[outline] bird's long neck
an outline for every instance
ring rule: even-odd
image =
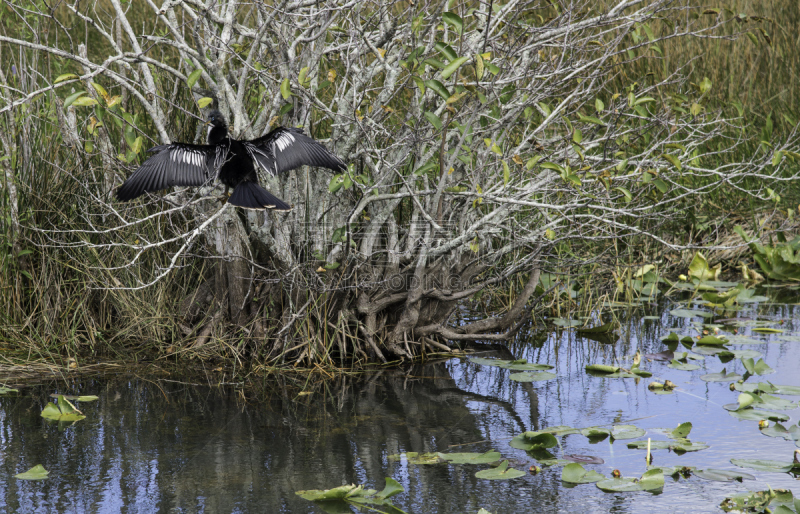
[[[212,125],[209,125],[208,132],[208,144],[213,145],[218,144],[224,141],[227,137],[227,127],[224,126],[220,127]]]

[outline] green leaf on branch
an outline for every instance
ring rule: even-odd
[[[280,92],[284,100],[288,100],[291,95],[290,84],[288,77],[283,80],[283,81],[280,87]]]
[[[469,57],[459,57],[451,62],[442,70],[441,74],[442,78],[447,79],[457,71],[459,67],[469,60]]]
[[[444,12],[442,16],[444,22],[454,28],[459,35],[461,35],[463,31],[463,21],[457,14],[450,12]]]
[[[197,102],[199,108],[204,108],[211,104],[213,102],[213,98],[207,97],[202,97],[204,98],[200,98]]]
[[[679,159],[671,154],[665,154],[662,154],[662,157],[671,163],[678,171],[682,171],[682,165]]]
[[[79,79],[78,75],[71,73],[67,73],[69,74],[63,74],[59,76],[55,79],[54,84],[57,84],[68,80]]]
[[[437,131],[442,129],[442,122],[438,116],[432,112],[426,111],[424,114],[425,118],[435,127]]]
[[[72,102],[72,105],[77,106],[91,106],[98,105],[99,101],[89,97],[83,96],[76,99]]]
[[[425,86],[434,91],[445,100],[449,99],[451,95],[447,88],[439,81],[434,79],[424,81]]]
[[[188,76],[186,81],[189,88],[192,88],[196,83],[202,74],[202,69],[196,69]]]

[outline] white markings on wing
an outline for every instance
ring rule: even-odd
[[[289,132],[285,132],[276,139],[275,143],[278,147],[280,151],[283,151],[291,145],[295,140],[294,136]]]

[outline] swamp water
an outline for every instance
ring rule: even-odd
[[[560,330],[536,342],[518,342],[464,358],[330,380],[309,379],[305,394],[268,383],[245,391],[232,386],[212,387],[159,378],[125,376],[60,380],[19,388],[19,393],[0,396],[0,512],[206,512],[352,512],[346,503],[320,505],[297,496],[297,490],[329,489],[353,482],[380,491],[389,476],[405,488],[390,501],[408,513],[476,513],[482,508],[494,513],[550,512],[681,513],[719,512],[722,499],[739,493],[783,487],[800,496],[800,483],[791,473],[748,469],[731,464],[730,459],[761,459],[790,462],[800,440],[763,435],[756,420],[740,419],[722,406],[736,403],[740,393],[729,390],[730,382],[705,381],[700,376],[721,372],[747,373],[742,359],[710,355],[719,346],[677,345],[676,352],[688,351],[699,359],[676,364],[700,366],[695,370],[669,368],[669,362],[643,360],[639,368],[653,372],[652,378],[606,378],[586,373],[587,364],[615,364],[630,369],[634,352],[654,354],[668,349],[662,339],[671,332],[696,339],[701,322],[719,318],[740,318],[719,326],[720,333],[736,340],[726,350],[753,350],[775,373],[747,378],[746,383],[800,386],[800,312],[796,298],[746,304],[743,309],[706,318],[675,310],[700,306],[669,304],[661,314],[636,312],[616,332],[620,339],[610,344],[586,339],[573,330]],[[572,485],[562,481],[563,463],[546,467],[534,476],[527,471],[547,456],[540,451],[528,453],[509,445],[520,433],[564,425],[579,429],[627,424],[637,427],[616,431],[619,438],[596,441],[580,433],[557,436],[557,446],[546,449],[557,459],[575,453],[602,458],[604,463],[583,465],[609,478],[615,468],[625,477],[639,477],[647,470],[644,450],[628,448],[627,443],[645,440],[676,442],[659,429],[671,430],[690,421],[689,449],[707,448],[680,454],[667,449],[653,449],[654,465],[728,470],[755,478],[724,483],[695,476],[666,477],[662,490],[606,493],[591,483]],[[492,468],[486,464],[412,464],[406,452],[485,452],[495,449],[524,475],[510,480],[489,480],[476,477],[476,472]],[[98,396],[97,402],[73,402],[87,417],[68,426],[47,421],[39,415],[53,393]],[[520,359],[553,366],[551,379],[529,382],[511,381],[511,374],[536,372],[499,367],[484,359]],[[795,403],[770,405],[769,413],[788,416],[782,427],[798,426],[800,392],[796,395],[772,395]],[[13,476],[40,464],[50,473],[45,480],[21,480]],[[655,394],[647,384],[668,379],[678,386],[671,394]]]

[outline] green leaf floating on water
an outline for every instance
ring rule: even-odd
[[[650,446],[651,450],[665,449],[669,449],[678,454],[682,454],[688,452],[694,452],[703,450],[709,448],[709,446],[702,442],[693,442],[684,438],[677,438],[673,441],[652,441],[651,439]],[[646,450],[648,446],[648,442],[645,440],[643,441],[636,441],[627,444],[627,447],[633,449],[641,449]]]
[[[480,471],[475,474],[476,477],[481,479],[496,480],[504,480],[518,478],[524,476],[526,472],[513,468],[509,468],[509,460],[504,460],[498,467]]]
[[[736,383],[734,386],[737,391],[746,392],[769,393],[800,396],[800,386],[775,385],[769,382],[760,382],[758,383],[741,383],[743,384]]]
[[[482,454],[478,453],[438,453],[437,456],[443,460],[451,464],[488,464],[497,462],[501,459],[502,455],[494,449]]]
[[[611,435],[612,433],[611,429],[603,427],[589,427],[581,430],[581,434],[588,438],[590,443],[596,443],[603,440]]]
[[[622,492],[645,491],[654,491],[662,489],[665,483],[663,471],[659,468],[654,468],[644,473],[640,479],[628,478],[614,478],[597,482],[596,486],[600,489],[606,492]]]
[[[562,436],[574,434],[579,434],[581,431],[572,427],[566,426],[556,426],[544,428],[539,431],[541,433],[550,433],[556,436]]]
[[[4,395],[10,393],[17,393],[18,391],[17,389],[5,387],[6,386],[0,386],[0,395]]]
[[[469,359],[472,362],[476,364],[499,367],[506,369],[522,371],[525,370],[533,371],[548,370],[553,368],[553,366],[545,364],[529,363],[524,359],[512,361],[508,360],[490,359],[477,357]]]
[[[709,374],[701,375],[699,379],[709,382],[734,382],[742,379],[743,377],[741,375],[734,373],[727,373],[725,367],[721,372]]]
[[[792,495],[790,491],[770,488],[769,490],[762,491],[741,493],[725,499],[719,506],[725,512],[751,513],[764,512],[773,500],[777,502],[788,503],[792,502]],[[772,510],[773,514],[786,514],[794,512],[787,508],[783,511],[782,506]]]
[[[581,464],[575,463],[567,464],[563,469],[561,478],[563,482],[578,484],[594,483],[605,479],[605,476],[593,470],[586,470]]]
[[[674,439],[685,439],[690,433],[693,426],[691,422],[685,422],[678,425],[678,427],[671,431],[668,436]]]
[[[705,345],[718,346],[723,345],[728,343],[728,339],[723,339],[718,337],[709,335],[701,338],[697,342],[698,345]]]
[[[13,477],[24,480],[40,480],[48,478],[49,472],[40,464],[35,466],[29,470],[23,473],[18,474]]]
[[[667,367],[678,370],[689,371],[700,369],[700,365],[685,363],[687,362],[682,362],[674,358]]]
[[[600,373],[616,373],[620,371],[620,368],[616,366],[597,364],[586,365],[586,371],[590,371]]]
[[[755,480],[754,476],[750,474],[737,471],[725,470],[710,468],[703,470],[695,470],[693,473],[694,475],[707,480],[714,481],[727,482],[735,480],[740,482],[746,479],[751,480]]]
[[[529,431],[518,435],[511,440],[509,444],[511,447],[528,451],[540,449],[552,448],[558,444],[556,437],[552,433]]]
[[[640,428],[633,425],[625,424],[627,425],[615,425],[612,427],[611,436],[616,440],[620,440],[633,439],[645,435],[646,431]]]
[[[606,378],[624,378],[647,377],[653,376],[651,372],[637,368],[629,370],[621,367],[601,364],[591,364],[584,367],[588,373]]]
[[[763,375],[770,374],[775,372],[763,359],[763,358],[756,362],[755,363],[753,358],[741,358],[742,362],[746,370],[752,375]]]
[[[661,341],[666,343],[673,342],[678,342],[679,340],[679,336],[674,332],[669,332],[671,333],[667,336],[662,338]]]
[[[797,446],[800,447],[800,426],[795,425],[790,427],[788,430],[782,425],[776,421],[776,424],[760,429],[760,432],[764,435],[771,437],[779,437],[790,441],[794,441]]]
[[[739,419],[746,420],[760,421],[760,420],[783,421],[787,421],[791,418],[787,415],[765,410],[747,407],[742,409],[729,411],[730,415]]]
[[[309,490],[297,491],[295,494],[307,500],[317,502],[334,502],[326,504],[325,512],[350,512],[346,504],[375,510],[368,505],[374,505],[390,507],[389,512],[397,513],[402,511],[393,506],[389,498],[405,490],[396,480],[386,476],[385,487],[381,492],[373,489],[366,489],[361,485],[344,485],[336,488],[325,490]],[[329,510],[328,507],[337,508]]]
[[[51,402],[48,403],[41,413],[41,416],[47,419],[64,422],[83,420],[86,417],[67,400],[65,399],[63,395],[58,395],[57,406]]]
[[[749,468],[761,471],[785,473],[791,470],[796,465],[791,461],[780,461],[756,459],[737,459],[731,459],[731,463],[740,467]],[[800,463],[796,466],[800,469]]]
[[[551,380],[552,379],[557,378],[557,375],[545,371],[532,373],[528,372],[516,373],[509,375],[509,379],[514,381],[523,382],[530,382]]]
[[[415,465],[437,464],[442,462],[438,453],[434,452],[428,453],[409,452],[405,453],[388,455],[388,460],[393,461],[400,461],[404,459],[410,464]]]

